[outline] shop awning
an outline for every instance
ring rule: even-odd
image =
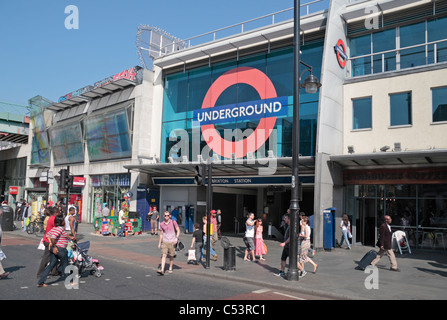
[[[336,155],[330,156],[330,161],[336,163],[345,168],[355,169],[358,168],[377,167],[388,166],[412,166],[416,165],[418,166],[423,165],[427,166],[432,165],[447,165],[447,149],[431,149],[433,150],[410,151],[402,151],[398,152],[394,151],[390,152],[380,152],[365,154],[356,154]]]
[[[223,160],[219,163],[213,163],[213,177],[224,176],[232,176],[255,175],[259,173],[259,169],[266,168],[276,168],[273,175],[291,175],[292,167],[292,160],[291,156],[286,158],[266,158],[254,160],[240,159],[237,163],[235,159],[230,163],[226,164]],[[180,162],[176,163],[157,163],[149,164],[125,165],[124,168],[130,170],[148,174],[153,177],[181,177],[189,176],[193,177],[195,174],[195,168],[198,162]],[[300,157],[299,169],[300,173],[314,173],[315,167],[315,161],[314,157]]]

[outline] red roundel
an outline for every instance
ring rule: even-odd
[[[254,152],[262,146],[267,140],[274,128],[276,121],[276,117],[267,117],[261,119],[255,131],[243,140],[235,141],[228,141],[221,137],[219,133],[215,128],[214,124],[202,125],[201,128],[204,139],[214,152],[225,158],[231,158],[231,154],[234,153],[236,158],[242,158],[246,156],[248,152]],[[277,97],[276,89],[270,79],[264,73],[257,69],[249,67],[238,67],[227,72],[220,76],[211,86],[206,94],[202,104],[202,109],[214,107],[217,100],[224,90],[235,84],[243,83],[252,86],[258,93],[261,99],[268,99]]]

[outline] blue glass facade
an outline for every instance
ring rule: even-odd
[[[277,97],[287,97],[287,114],[277,117],[275,126],[276,132],[276,141],[271,141],[272,135],[265,143],[265,153],[274,143],[276,148],[276,156],[281,157],[290,157],[292,149],[293,59],[293,47],[284,47],[284,48],[242,57],[238,60],[230,60],[165,76],[164,85],[161,161],[167,162],[169,156],[175,159],[187,155],[190,161],[198,160],[192,154],[192,143],[200,143],[200,151],[206,145],[206,141],[193,141],[193,111],[201,108],[206,94],[212,85],[221,75],[236,68],[247,67],[256,69],[264,73],[273,84],[276,91]],[[306,94],[303,89],[300,95],[300,153],[305,156],[315,155],[315,145],[318,108],[318,94]],[[214,106],[224,106],[246,102],[260,100],[260,95],[251,85],[244,83],[238,83],[230,86],[220,94]],[[320,76],[323,50],[323,41],[302,46],[301,60],[312,66],[314,75]],[[214,126],[223,139],[225,129],[255,130],[260,120],[242,120],[237,118],[225,123],[219,123]],[[189,139],[189,152],[177,152],[175,146],[179,141],[170,141],[168,137],[179,136],[175,130],[181,130],[188,133]]]
[[[447,61],[447,16],[442,18],[428,19],[424,21],[387,29],[373,30],[373,32],[350,37],[350,52],[352,67],[352,77],[416,67],[430,64],[443,62]]]

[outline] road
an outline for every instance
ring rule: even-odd
[[[5,300],[116,300],[161,300],[194,301],[239,300],[253,301],[268,300],[301,300],[328,299],[320,297],[303,294],[292,293],[271,288],[205,277],[189,273],[179,268],[172,273],[161,276],[156,273],[156,266],[139,262],[130,262],[119,258],[101,257],[99,259],[104,268],[101,278],[85,273],[79,280],[77,289],[74,285],[66,287],[65,283],[57,277],[52,277],[47,280],[48,287],[38,288],[37,284],[36,273],[42,252],[36,249],[36,240],[23,238],[11,238],[3,239],[2,247],[7,257],[3,262],[4,269],[12,273],[7,278],[0,280],[0,299]]]

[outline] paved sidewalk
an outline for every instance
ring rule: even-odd
[[[279,241],[266,239],[268,252],[263,262],[248,262],[243,260],[245,247],[241,237],[228,237],[232,245],[236,247],[236,271],[223,271],[223,249],[219,241],[215,247],[218,257],[218,261],[211,261],[209,270],[203,267],[187,264],[187,252],[192,238],[192,234],[182,234],[181,239],[185,246],[184,250],[179,253],[174,263],[174,272],[186,272],[210,278],[216,277],[231,281],[242,282],[285,290],[325,296],[340,299],[407,300],[407,299],[430,300],[447,299],[447,251],[427,251],[413,250],[412,254],[406,253],[402,255],[396,253],[397,261],[401,272],[395,272],[389,271],[389,260],[385,255],[379,263],[376,273],[370,273],[354,269],[357,263],[371,247],[355,246],[351,250],[343,249],[334,249],[330,251],[318,251],[313,259],[318,265],[318,270],[316,274],[312,273],[313,268],[311,264],[306,264],[307,275],[297,281],[290,281],[274,275],[279,271],[282,249]],[[160,258],[160,251],[157,247],[158,237],[146,233],[120,238],[94,234],[92,224],[80,224],[79,231],[80,237],[79,242],[91,241],[90,254],[96,258],[107,258],[120,259],[142,264],[153,269],[155,274]],[[27,238],[36,239],[36,246],[40,239],[34,235],[28,235],[19,230],[11,232],[3,232],[4,237],[20,235]],[[373,278],[376,274],[378,282],[378,289],[366,289],[374,283]]]

